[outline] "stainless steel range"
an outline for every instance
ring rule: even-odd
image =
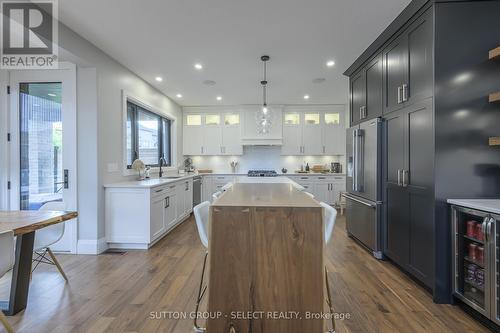
[[[247,174],[249,178],[250,177],[274,177],[278,176],[277,172],[273,170],[249,170]]]

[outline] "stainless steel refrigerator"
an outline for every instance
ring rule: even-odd
[[[352,127],[347,130],[347,191],[345,195],[346,201],[346,225],[349,236],[355,238],[371,251],[376,258],[382,259],[381,225],[382,209],[382,193],[381,189],[382,183],[381,150],[382,133],[381,118],[376,118]]]

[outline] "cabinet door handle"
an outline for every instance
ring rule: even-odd
[[[324,155],[326,151],[326,147],[324,146],[323,146],[323,153]]]
[[[366,118],[367,116],[367,106],[363,106],[363,118]]]
[[[201,154],[205,153],[204,152],[204,148],[202,145],[201,150]]]
[[[397,172],[397,185],[400,186],[401,186],[401,169],[398,169]]]
[[[402,87],[402,101],[404,102],[408,101],[408,86],[407,84],[403,84]]]
[[[407,180],[408,170],[404,170],[403,168],[402,173],[402,185],[403,187],[407,187],[408,185]]]
[[[482,224],[481,225],[482,232],[484,236],[486,242],[487,240],[488,242],[487,235],[487,230],[486,232],[487,225],[489,222],[489,216],[486,216],[484,219]]]
[[[402,87],[400,86],[396,89],[398,89],[397,94],[397,101],[398,99],[397,103],[400,104],[402,103]]]
[[[362,107],[360,107],[359,112],[359,118],[362,119],[363,119],[363,116]]]
[[[169,197],[166,197],[165,200],[165,208],[168,208],[170,206]]]

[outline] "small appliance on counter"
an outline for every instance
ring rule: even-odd
[[[331,173],[342,173],[342,164],[338,162],[335,162],[331,163]]]
[[[193,172],[195,171],[195,167],[194,167],[192,159],[188,157],[188,158],[185,159],[184,164],[184,170],[187,172]]]
[[[247,174],[248,177],[274,177],[278,176],[277,172],[274,170],[249,170]]]

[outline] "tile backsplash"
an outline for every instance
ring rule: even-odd
[[[309,163],[310,168],[314,165],[323,165],[327,164],[329,168],[331,162],[341,162],[344,171],[345,163],[345,156],[281,156],[281,147],[277,146],[245,146],[242,156],[192,156],[194,166],[198,169],[211,169],[217,173],[231,173],[230,161],[238,161],[237,173],[245,173],[251,169],[271,169],[280,172],[282,168],[287,168],[289,173],[300,169],[301,164]]]

